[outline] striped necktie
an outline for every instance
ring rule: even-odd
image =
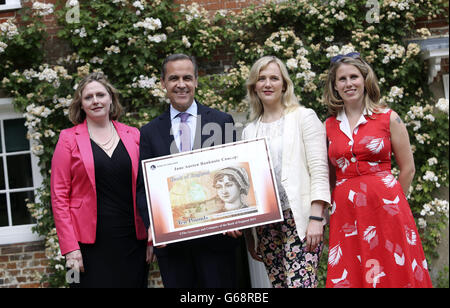
[[[178,115],[180,117],[181,121],[179,128],[180,142],[180,152],[189,151],[191,150],[191,133],[190,128],[187,122],[188,119],[190,115],[191,114],[183,112]]]

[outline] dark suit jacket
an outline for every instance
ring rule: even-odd
[[[233,129],[234,125],[234,121],[231,115],[219,111],[202,105],[197,102],[198,108],[198,115],[193,149],[197,149],[226,143],[236,141],[236,134]],[[140,161],[147,159],[173,154],[178,152],[171,129],[170,111],[168,110],[141,128],[140,133]],[[141,164],[139,164],[139,168],[137,190],[137,205],[147,230],[150,224]],[[215,243],[218,247],[226,242],[236,242],[231,237],[219,235],[221,236],[212,236],[200,240],[200,242],[211,242],[212,238],[216,239]],[[222,238],[218,242],[217,237]],[[203,243],[208,245],[211,243]]]

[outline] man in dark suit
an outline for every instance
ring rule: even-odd
[[[161,83],[167,91],[167,96],[170,101],[170,107],[167,111],[141,128],[140,145],[140,160],[158,157],[199,148],[235,141],[234,124],[233,118],[227,114],[202,105],[195,101],[194,97],[197,85],[198,69],[194,58],[183,54],[174,54],[164,59],[161,77]],[[229,288],[237,286],[235,252],[238,245],[238,238],[239,232],[230,232],[229,235],[216,235],[169,244],[163,247],[154,247],[163,281],[164,287],[216,287]],[[140,164],[137,189],[137,204],[145,224],[148,230],[150,224],[142,172]],[[152,233],[149,229],[149,239]]]

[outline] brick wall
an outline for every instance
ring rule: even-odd
[[[194,1],[190,0],[174,0],[174,3],[179,4],[183,4],[188,5],[191,3],[195,2],[213,14],[217,11],[226,9],[227,10],[231,10],[237,12],[248,6],[252,5],[252,4],[256,5],[266,2],[263,0],[198,0]]]
[[[53,15],[44,16],[44,22],[46,25],[46,30],[48,37],[44,44],[44,47],[46,51],[47,62],[53,63],[59,58],[67,54],[70,50],[68,44],[64,42],[57,37],[57,33],[60,28],[57,23],[56,17]],[[13,11],[0,12],[0,23],[4,21],[9,18],[14,18],[19,24],[21,21],[20,14],[18,14],[16,10],[11,10]],[[22,0],[21,2],[23,7],[31,7],[33,2],[32,0]],[[51,3],[56,5],[57,0],[39,0],[39,2],[46,3]]]
[[[444,16],[440,15],[433,18],[423,18],[416,20],[416,28],[428,28],[432,34],[437,36],[440,35],[448,35],[449,27],[449,21]],[[448,14],[448,6],[446,9]]]
[[[162,279],[160,273],[159,268],[156,266],[151,265],[150,267],[148,279],[148,287],[151,288],[162,288],[164,287],[162,281]]]
[[[0,245],[0,288],[30,288],[45,287],[40,284],[40,274],[48,273],[48,263],[44,251],[44,242],[30,242],[28,243],[24,243],[8,245]]]
[[[60,57],[67,55],[70,49],[68,45],[57,37],[57,33],[59,29],[56,18],[52,15],[44,16],[44,21],[47,27],[48,38],[45,44],[47,62],[53,63]],[[222,9],[231,10],[237,12],[244,8],[253,4],[257,5],[265,2],[265,0],[199,0],[195,1],[191,0],[174,0],[174,3],[188,5],[194,2],[196,2],[213,14],[217,11]],[[231,57],[220,52],[218,52],[214,57],[213,61],[215,61],[217,65],[208,64],[205,68],[205,73],[214,73],[214,70],[225,65],[229,65],[231,61]],[[20,23],[20,15],[15,11],[0,12],[0,23],[4,21],[8,18],[14,18]],[[31,6],[33,2],[32,0],[22,0],[22,6]],[[39,0],[39,2],[56,4],[57,0]]]
[[[444,16],[440,15],[433,18],[423,18],[416,20],[416,29],[422,28],[426,28],[430,30],[432,37],[439,37],[448,36],[449,32],[449,21]],[[442,81],[442,76],[449,73],[449,58],[441,58],[441,69],[438,74],[433,81],[439,83]],[[448,8],[446,8],[446,9],[448,13]]]
[[[49,269],[47,268],[48,262],[44,251],[45,249],[44,242],[27,242],[29,243],[24,243],[5,245],[0,245],[0,288],[40,288],[48,286],[40,283],[41,278],[39,277],[43,274],[49,274]],[[158,267],[151,266],[149,271],[148,286],[152,288],[162,288],[163,286]]]

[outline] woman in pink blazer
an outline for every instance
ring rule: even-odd
[[[53,212],[62,255],[66,257],[68,267],[82,272],[70,287],[146,287],[148,269],[146,260],[147,234],[142,219],[136,209],[136,181],[139,157],[139,130],[116,121],[122,110],[118,98],[118,92],[101,73],[91,73],[80,82],[69,110],[69,118],[76,126],[61,131],[53,156],[51,171],[51,195]]]

